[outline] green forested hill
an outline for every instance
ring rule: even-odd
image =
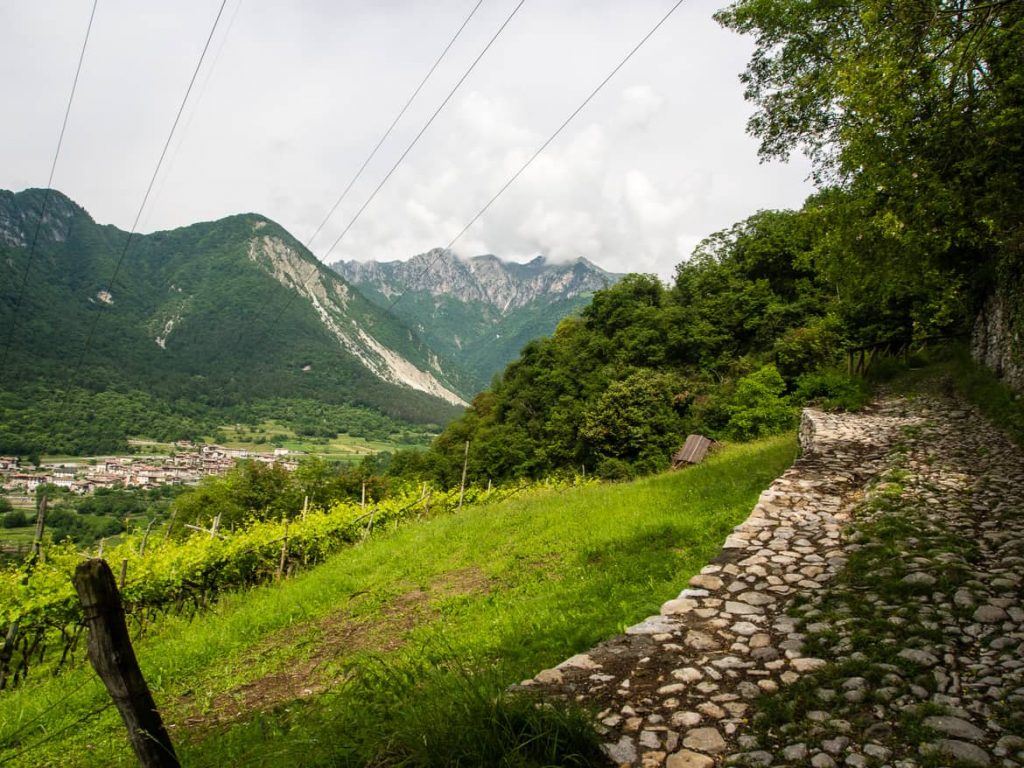
[[[888,0],[738,0],[715,14],[722,25],[750,37],[755,50],[741,79],[754,110],[748,125],[764,159],[784,159],[799,151],[810,159],[817,190],[798,211],[761,212],[709,238],[681,261],[672,285],[636,275],[597,295],[581,317],[563,322],[552,337],[530,344],[490,390],[476,397],[472,408],[440,436],[426,456],[403,456],[398,471],[427,471],[446,482],[458,482],[466,440],[472,478],[501,478],[587,468],[611,477],[663,466],[688,430],[741,438],[778,428],[795,414],[793,406],[813,400],[856,406],[858,385],[839,368],[846,350],[870,344],[905,349],[909,342],[970,334],[981,307],[996,306],[989,325],[1001,327],[1002,358],[1020,364],[1024,322],[1024,4],[1016,0],[892,2]]]
[[[133,238],[114,286],[105,294],[128,234],[114,227],[97,225],[85,211],[59,193],[52,193],[23,298],[14,313],[44,192],[30,189],[20,193],[0,192],[0,325],[10,346],[0,381],[0,452],[112,450],[130,433],[166,438],[192,435],[246,404],[277,398],[361,407],[402,423],[441,424],[458,412],[459,398],[441,382],[448,376],[443,364],[411,330],[376,307],[318,262],[282,228],[259,215],[247,214]],[[68,386],[72,396],[69,407],[62,407]],[[341,432],[359,424],[335,423]],[[87,350],[85,340],[96,327]]]
[[[483,389],[531,340],[550,334],[561,320],[585,307],[595,291],[615,283],[623,276],[608,272],[582,258],[568,263],[553,263],[540,256],[526,263],[509,262],[492,255],[464,258],[442,249],[436,249],[401,262],[337,262],[331,267],[381,307],[388,309],[418,332],[431,348],[457,365],[460,389],[469,397]]]

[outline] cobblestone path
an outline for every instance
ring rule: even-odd
[[[1024,455],[971,409],[942,398],[889,398],[858,414],[803,413],[800,459],[763,494],[748,519],[728,537],[721,551],[660,614],[520,685],[522,689],[594,707],[609,758],[614,765],[704,768],[719,765],[912,768],[916,766],[1024,766],[1024,600]]]

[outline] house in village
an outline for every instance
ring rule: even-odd
[[[85,480],[93,485],[93,489],[108,489],[123,485],[124,481],[123,477],[117,474],[101,472],[95,472],[86,476]]]
[[[53,468],[51,481],[53,485],[71,490],[75,482],[76,476],[78,470],[76,466],[63,465]]]
[[[10,478],[8,482],[3,485],[5,490],[23,490],[27,492],[34,492],[41,485],[51,482],[52,478],[44,474],[18,473],[14,473]]]

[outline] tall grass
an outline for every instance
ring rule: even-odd
[[[416,523],[375,537],[284,583],[227,594],[209,615],[165,619],[137,646],[138,657],[186,766],[372,765],[381,766],[485,765],[526,766],[588,764],[594,757],[592,737],[580,713],[542,708],[504,694],[507,686],[590,646],[651,614],[715,553],[731,528],[745,518],[761,490],[790,463],[796,451],[792,434],[727,448],[698,467],[628,483],[543,492]],[[57,679],[30,681],[21,689],[0,695],[0,761],[54,732],[60,734],[9,765],[133,765],[118,716],[111,710],[75,723],[107,696],[86,668]],[[311,694],[248,701],[245,687],[307,669]]]

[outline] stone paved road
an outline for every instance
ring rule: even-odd
[[[1020,574],[1024,571],[1024,461],[1020,452],[971,411],[950,401],[890,398],[857,415],[805,411],[801,429],[802,457],[761,496],[750,517],[727,538],[721,554],[654,617],[522,684],[521,689],[572,700],[597,709],[608,756],[615,765],[702,768],[725,764],[761,765],[864,766],[1022,765],[1018,737],[1024,632]],[[893,514],[903,525],[887,524]]]

